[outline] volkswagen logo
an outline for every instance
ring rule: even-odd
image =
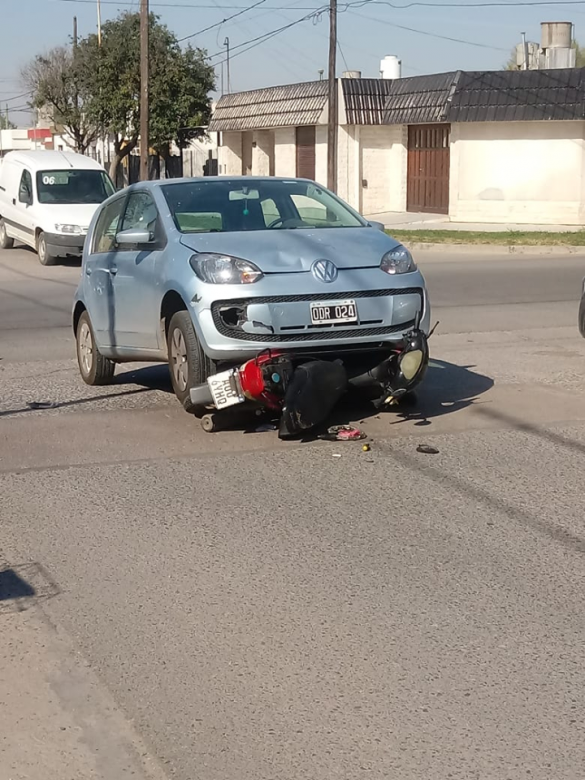
[[[338,274],[338,270],[334,263],[329,260],[322,259],[316,261],[312,266],[312,273],[315,278],[325,283],[333,283],[337,278]]]

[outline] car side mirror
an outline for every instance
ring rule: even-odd
[[[27,206],[32,204],[32,197],[30,193],[26,190],[24,189],[20,189],[19,192],[19,202],[26,204]]]
[[[369,221],[369,226],[375,229],[379,230],[383,232],[385,231],[385,226],[383,223],[375,221]]]
[[[154,242],[154,238],[151,231],[131,228],[117,233],[116,238],[116,242],[118,245],[125,246],[147,245]]]

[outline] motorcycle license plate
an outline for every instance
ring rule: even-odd
[[[316,302],[311,304],[311,321],[312,325],[320,325],[349,324],[358,322],[357,308],[354,300],[343,300],[341,301],[334,301]]]
[[[210,389],[215,407],[219,410],[245,402],[245,398],[242,394],[239,386],[237,369],[230,369],[230,370],[218,373],[208,378],[208,385]]]

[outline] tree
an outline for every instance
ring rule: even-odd
[[[46,109],[52,122],[56,127],[64,130],[65,139],[69,136],[72,140],[75,150],[84,154],[97,137],[97,127],[88,114],[81,85],[83,80],[81,65],[76,50],[63,47],[56,47],[44,55],[38,55],[25,67],[22,73],[23,81],[32,93],[31,106]]]
[[[574,41],[572,47],[576,53],[576,58],[575,67],[585,67],[585,49],[581,48],[578,42]],[[510,57],[504,68],[506,70],[520,70],[523,68],[518,66],[517,61],[516,48],[514,48],[511,53]]]
[[[10,121],[7,117],[1,114],[0,115],[0,130],[7,129],[16,129],[16,125]]]
[[[82,91],[86,98],[85,108],[92,121],[104,131],[112,135],[115,155],[111,163],[110,174],[114,179],[119,163],[138,145],[140,121],[140,16],[136,13],[126,12],[116,19],[106,22],[102,28],[101,47],[95,34],[80,41],[78,54],[82,75]],[[170,145],[174,142],[181,146],[203,132],[201,125],[207,124],[211,107],[209,94],[215,87],[214,69],[205,60],[206,54],[202,50],[189,47],[183,51],[174,35],[153,13],[149,18],[149,126],[151,146],[165,156],[169,153]]]

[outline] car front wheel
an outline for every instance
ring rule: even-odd
[[[580,305],[579,310],[579,329],[581,334],[585,339],[585,295],[583,295]]]
[[[214,372],[213,362],[206,356],[196,335],[190,315],[187,311],[179,311],[174,314],[170,321],[167,338],[168,360],[173,388],[177,397],[187,412],[201,416],[205,412],[205,408],[191,403],[190,392],[192,388],[204,383]]]
[[[11,249],[14,244],[14,240],[7,235],[6,226],[4,219],[0,219],[0,248],[5,249]]]
[[[45,234],[41,232],[38,237],[37,242],[37,251],[39,262],[44,266],[49,266],[53,265],[57,262],[57,258],[51,254],[47,246]]]
[[[101,354],[96,344],[88,313],[84,310],[79,319],[76,331],[76,347],[78,364],[81,376],[85,383],[92,386],[106,385],[112,383],[116,364]]]

